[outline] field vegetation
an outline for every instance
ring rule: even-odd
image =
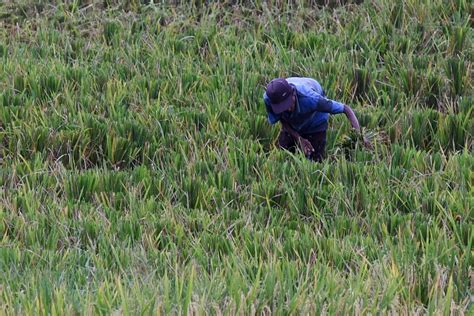
[[[228,1],[224,2],[112,1],[0,1],[0,314],[152,314],[157,313],[266,314],[469,314],[473,314],[473,169],[473,4],[468,0],[346,1]],[[330,117],[326,160],[320,164],[307,161],[302,153],[292,154],[276,149],[275,142],[280,127],[268,124],[262,97],[266,82],[277,76],[312,76],[321,82],[329,97],[351,105],[374,145],[374,151],[365,150],[343,115]]]

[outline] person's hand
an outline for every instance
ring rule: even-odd
[[[369,150],[373,150],[374,148],[373,144],[370,141],[366,136],[363,136],[363,141],[365,148]]]
[[[314,149],[311,143],[311,142],[306,139],[301,137],[299,141],[300,141],[300,146],[306,156],[310,156],[314,151]]]

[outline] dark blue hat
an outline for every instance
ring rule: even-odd
[[[269,82],[266,88],[266,94],[270,100],[272,109],[275,114],[281,113],[287,110],[291,107],[292,103],[293,87],[289,84],[287,80],[283,78],[276,78]]]

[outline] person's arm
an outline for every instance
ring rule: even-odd
[[[281,123],[284,130],[290,134],[293,138],[300,146],[300,147],[307,156],[314,152],[314,149],[311,143],[311,142],[304,138],[296,131],[285,121],[281,119]]]
[[[350,122],[352,127],[357,131],[360,132],[360,126],[358,120],[350,106],[344,104],[344,112]]]

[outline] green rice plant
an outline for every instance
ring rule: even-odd
[[[378,90],[381,96],[377,102],[378,105],[388,109],[389,110],[395,109],[399,108],[402,103],[403,105],[403,97],[401,93],[397,90],[395,89],[391,89],[387,92],[386,92],[382,90]]]
[[[8,48],[6,47],[4,46],[6,45],[0,44],[0,57],[4,58],[5,59],[8,55]]]
[[[432,57],[425,55],[415,55],[411,58],[413,58],[413,68],[417,70],[423,71],[423,72],[431,68],[431,61]]]
[[[422,77],[419,72],[414,69],[410,68],[402,68],[399,73],[400,75],[400,80],[402,84],[402,88],[406,95],[418,97],[419,94],[421,90],[421,88],[423,84]]]
[[[129,106],[129,95],[126,90],[126,85],[123,81],[119,80],[112,79],[107,82],[106,86],[105,97],[105,101],[109,105],[106,110],[109,115],[117,117],[125,116],[125,112]]]
[[[255,138],[258,141],[262,143],[267,145],[267,149],[271,143],[272,137],[272,130],[268,128],[268,126],[267,117],[263,116],[258,116],[251,120],[250,123],[250,127],[249,125],[250,132]]]
[[[369,89],[369,87],[371,83],[371,78],[370,73],[368,69],[364,69],[356,68],[353,73],[353,79],[352,84],[354,88],[354,95],[358,98],[364,97],[367,93]]]
[[[94,74],[94,85],[95,89],[99,92],[104,92],[108,83],[109,75],[104,69],[100,69],[99,67]]]
[[[469,118],[462,115],[449,114],[439,119],[439,125],[437,135],[438,140],[441,147],[445,150],[459,150],[463,148],[468,140],[468,135]]]
[[[160,81],[154,79],[148,80],[147,78],[147,90],[151,99],[157,99],[159,95],[160,89]]]
[[[65,70],[64,79],[65,77],[66,82],[69,82],[73,84],[71,89],[79,89],[79,88],[86,80],[83,79],[86,77],[86,71],[82,68],[71,67],[67,67]]]
[[[426,91],[425,96],[425,103],[431,108],[437,109],[438,107],[438,100],[441,94],[442,82],[442,77],[438,74],[433,71],[433,72],[429,71],[427,75],[427,79],[425,80],[425,84],[426,88],[424,90]]]
[[[472,106],[474,102],[474,98],[472,97],[464,97],[459,100],[458,108],[460,113],[465,113],[468,118],[470,116],[472,111],[473,111],[473,107]],[[467,130],[471,130],[473,129],[469,129]]]
[[[106,137],[106,141],[105,154],[107,161],[113,165],[119,166],[126,165],[132,165],[138,161],[140,157],[141,148],[135,145],[130,145],[129,140],[120,136],[112,135]]]
[[[465,86],[464,79],[465,78],[467,69],[463,59],[457,58],[451,58],[447,60],[446,69],[448,75],[450,80],[452,95],[462,95],[464,91]]]
[[[96,192],[98,180],[96,175],[92,172],[87,172],[80,175],[69,174],[67,178],[67,182],[65,184],[64,191],[66,195],[69,199],[90,200],[94,193]]]
[[[190,110],[184,113],[183,112],[183,117],[190,122],[187,124],[191,126],[198,130],[204,129],[207,125],[208,120],[209,121],[208,115],[205,113],[199,112],[194,110]]]
[[[23,156],[30,157],[34,153],[43,151],[47,146],[50,132],[48,128],[40,126],[36,127],[28,128],[28,126],[25,126],[28,130],[27,134],[21,135],[19,141],[21,142],[21,146],[19,146],[20,152]]]
[[[12,91],[8,90],[1,94],[1,98],[2,102],[1,101],[2,106],[6,108],[11,106],[16,107],[21,106],[23,102],[22,103],[22,99],[20,95],[15,95]]]
[[[122,192],[123,194],[126,190],[128,183],[126,179],[127,176],[128,175],[122,172],[111,172],[101,176],[101,177],[98,184],[98,189],[105,192],[112,192],[117,193]]]
[[[466,37],[469,31],[469,26],[468,28],[467,23],[466,21],[466,25],[455,27],[453,29],[451,35],[451,40],[450,40],[454,55],[462,52],[464,45],[466,41]]]
[[[385,145],[389,142],[385,133],[382,131],[363,129],[361,133],[354,130],[350,130],[348,134],[343,134],[339,140],[337,141],[336,146],[341,149],[347,159],[351,160],[356,158],[357,150],[365,147],[364,139],[370,142],[374,146],[381,145]]]
[[[54,94],[58,93],[60,91],[62,82],[61,83],[61,79],[53,75],[45,75],[41,77],[40,76],[39,85],[40,83],[40,88],[46,98],[52,98]]]
[[[467,12],[468,6],[468,1],[464,0],[452,0],[451,2],[450,0],[450,4],[453,9],[459,12]]]
[[[13,88],[15,92],[16,93],[20,93],[24,92],[25,88],[25,78],[24,76],[20,74],[21,75],[17,75],[14,77]]]
[[[450,18],[449,24],[443,26],[443,32],[448,39],[449,43],[448,52],[452,54],[453,56],[457,56],[463,53],[463,49],[466,43],[466,39],[469,46],[469,41],[468,34],[470,30],[469,25],[469,20],[468,16],[463,15],[464,12],[460,11],[453,14]]]
[[[120,24],[115,21],[106,21],[103,25],[103,36],[107,45],[112,46],[117,46],[119,41],[119,34],[122,30]]]
[[[391,10],[390,20],[392,24],[394,27],[399,29],[403,27],[404,21],[405,12],[404,7],[404,2],[402,1],[396,1],[393,6]]]
[[[184,183],[182,185],[183,192],[182,201],[183,205],[190,208],[198,208],[202,207],[203,203],[202,199],[203,197],[203,186],[202,182],[198,179],[192,179],[188,178],[184,179]]]
[[[413,52],[414,48],[414,43],[411,38],[402,36],[396,36],[394,40],[394,50],[398,52],[403,55],[404,54],[410,54]]]
[[[415,148],[426,149],[431,148],[435,139],[437,128],[437,124],[439,117],[438,113],[434,111],[424,111],[422,112],[417,112],[413,113],[412,120],[410,124],[412,129],[411,132],[411,137]]]

